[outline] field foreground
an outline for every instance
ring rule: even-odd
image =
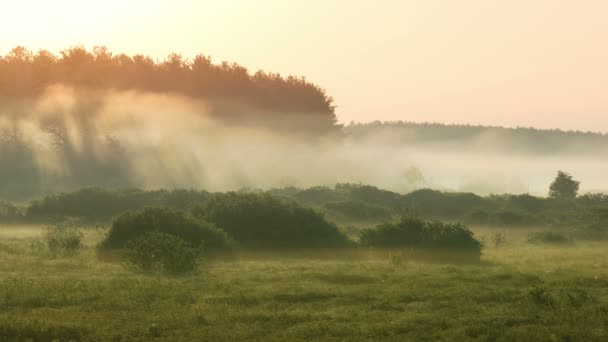
[[[309,254],[286,257],[277,254],[253,255],[236,255],[233,259],[206,260],[194,275],[182,277],[144,275],[133,271],[120,262],[106,262],[98,260],[94,247],[104,234],[102,229],[88,231],[86,235],[87,248],[72,256],[53,256],[45,249],[41,227],[0,227],[0,340],[111,340],[115,341],[270,340],[348,340],[559,341],[608,341],[608,243],[602,242],[550,247],[527,244],[521,234],[506,232],[506,243],[498,248],[488,241],[480,264],[451,264],[414,261],[403,251],[361,253],[354,255],[342,252],[334,256]],[[483,230],[476,233],[490,239],[494,231]]]

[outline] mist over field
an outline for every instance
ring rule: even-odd
[[[0,192],[6,196],[20,197],[93,186],[155,188],[197,188],[215,191],[237,190],[243,188],[306,187],[347,182],[369,184],[399,192],[406,192],[425,187],[456,191],[468,191],[481,194],[526,193],[545,195],[547,186],[557,169],[566,169],[584,180],[582,192],[604,190],[603,175],[608,168],[608,161],[597,157],[604,153],[608,138],[600,135],[600,145],[589,139],[580,141],[566,136],[545,151],[539,150],[535,141],[526,142],[520,137],[486,128],[464,139],[457,137],[450,139],[440,132],[428,132],[415,125],[345,125],[328,134],[304,134],[282,127],[279,121],[285,117],[275,113],[276,119],[233,122],[211,113],[212,108],[207,101],[178,94],[145,92],[134,90],[91,89],[56,84],[46,88],[40,95],[15,101],[5,101],[0,108],[0,135],[4,141],[0,150],[3,177]],[[236,109],[238,117],[259,117],[258,110],[243,104]],[[310,118],[301,116],[289,120],[301,120],[304,126]]]

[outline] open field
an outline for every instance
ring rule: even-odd
[[[309,254],[287,257],[279,255],[237,255],[231,259],[205,261],[194,275],[181,277],[142,275],[119,263],[98,261],[94,246],[103,236],[104,230],[87,231],[86,237],[87,247],[76,255],[60,257],[49,254],[41,239],[42,227],[0,227],[0,335],[3,340],[21,340],[27,337],[37,340],[164,340],[168,341],[183,340],[393,340],[566,341],[570,340],[603,341],[608,340],[608,260],[606,256],[607,243],[577,243],[576,247],[544,247],[525,243],[526,230],[506,231],[506,244],[498,248],[487,241],[480,264],[471,265],[421,262],[408,259],[406,252],[337,252],[334,256]],[[488,241],[495,235],[495,230],[485,229],[476,232]]]

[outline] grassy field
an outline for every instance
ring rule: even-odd
[[[476,231],[487,241],[480,264],[429,263],[411,260],[406,252],[342,251],[334,255],[309,253],[286,257],[278,255],[237,255],[233,258],[204,262],[194,275],[182,277],[140,275],[119,262],[104,262],[97,258],[94,246],[103,236],[104,230],[91,230],[86,233],[86,248],[74,256],[56,257],[47,251],[42,239],[43,229],[33,227],[0,227],[0,340],[41,340],[183,341],[206,340],[210,341],[371,340],[420,341],[431,340],[480,341],[608,341],[608,272],[607,243],[577,243],[573,246],[552,247],[532,245],[525,242],[526,231],[516,230],[505,233],[506,242],[497,248],[492,241],[497,231],[486,229]]]

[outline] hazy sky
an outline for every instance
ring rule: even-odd
[[[57,51],[72,45],[105,45],[115,52],[142,53],[161,58],[172,52],[179,52],[189,58],[200,52],[212,56],[215,61],[235,61],[255,71],[260,69],[304,76],[325,88],[336,100],[340,121],[399,120],[478,123],[498,125],[552,127],[608,131],[608,1],[604,0],[311,0],[201,0],[197,1],[113,0],[95,1],[73,0],[10,1],[0,0],[0,50],[2,55],[16,45],[23,45],[33,50],[41,48]]]

